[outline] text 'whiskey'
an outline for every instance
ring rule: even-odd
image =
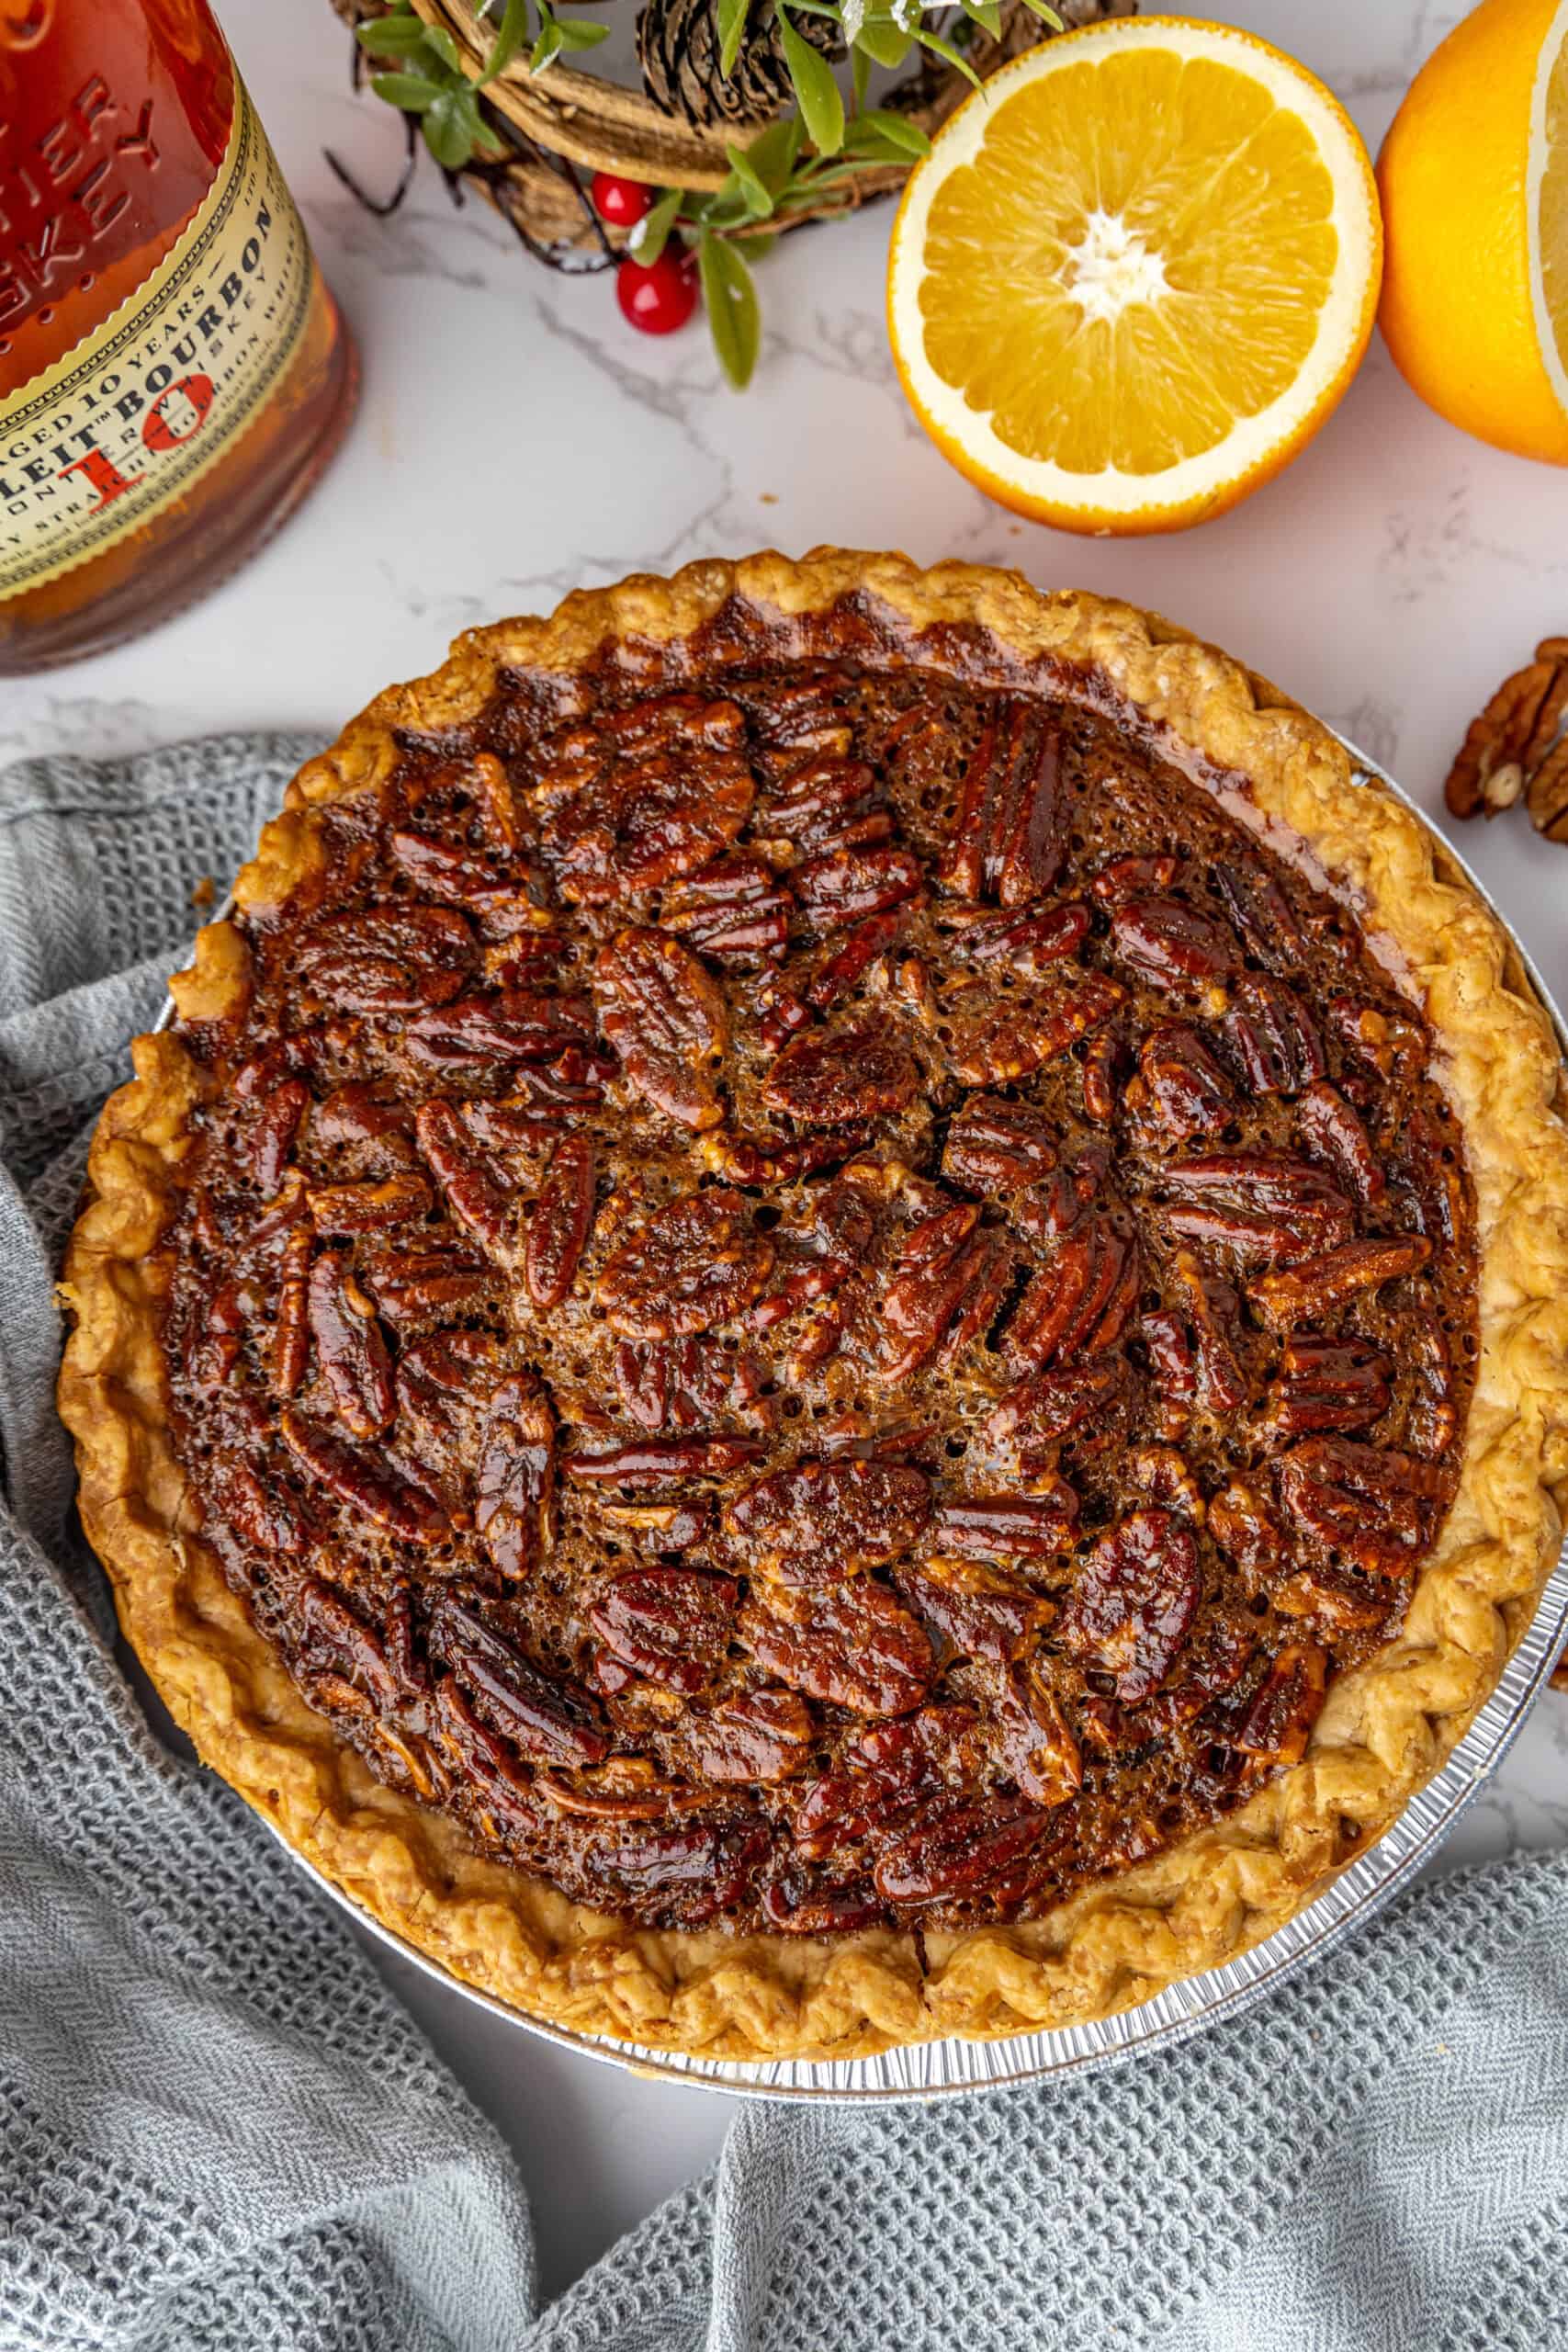
[[[0,677],[93,653],[154,625],[211,588],[282,521],[311,487],[338,443],[357,393],[357,358],[250,101],[206,0],[0,0]]]

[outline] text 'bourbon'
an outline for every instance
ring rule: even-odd
[[[96,651],[156,624],[213,586],[280,523],[310,489],[336,447],[357,391],[357,357],[207,0],[0,0],[0,675],[21,673]]]

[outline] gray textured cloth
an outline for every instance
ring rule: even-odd
[[[540,2317],[523,2193],[497,2138],[396,2007],[343,1926],[228,1792],[158,1744],[116,1661],[100,1578],[71,1525],[69,1457],[50,1401],[59,1341],[50,1283],[81,1182],[86,1127],[191,928],[190,888],[206,873],[225,884],[306,745],[235,738],[113,767],[37,762],[0,778],[0,1418],[7,1510],[0,1535],[0,2352],[866,2352],[1114,2346],[1187,2352],[1465,2352],[1568,2342],[1568,1855],[1533,1856],[1454,1878],[1403,1900],[1352,1947],[1248,2016],[1163,2055],[1057,2087],[879,2112],[743,2108],[716,2172],[671,2201]]]

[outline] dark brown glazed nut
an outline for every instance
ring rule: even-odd
[[[735,1316],[760,1294],[774,1261],[773,1243],[752,1232],[750,1206],[740,1194],[720,1187],[683,1196],[663,1208],[619,1246],[601,1272],[596,1293],[613,1330],[631,1338],[660,1339],[705,1331]]]
[[[779,1057],[761,1093],[767,1107],[807,1125],[842,1128],[901,1111],[915,1099],[919,1077],[908,1050],[890,1024],[881,1022],[856,1027],[808,1033],[789,1045]]]
[[[1168,1511],[1149,1508],[1131,1513],[1097,1542],[1054,1624],[1054,1637],[1074,1654],[1089,1657],[1113,1679],[1116,1698],[1133,1707],[1157,1689],[1179,1654],[1196,1612],[1201,1589],[1195,1536]]]
[[[1206,993],[1214,984],[1231,979],[1238,971],[1240,957],[1236,941],[1228,929],[1178,898],[1157,895],[1128,900],[1112,910],[1111,935],[1116,953],[1149,985],[1179,995]]]
[[[734,703],[673,696],[621,713],[600,729],[580,728],[557,740],[534,800],[543,820],[542,840],[566,900],[593,905],[615,902],[701,869],[741,832],[756,792],[743,752],[744,716]]]
[[[1023,904],[1053,888],[1065,861],[1070,828],[1068,793],[1062,774],[1060,735],[1040,710],[1021,702],[997,707],[987,718],[964,782],[952,847],[938,872],[942,886],[956,895],[972,899],[993,899],[1006,909]]]
[[[738,1604],[738,1587],[731,1578],[694,1569],[666,1566],[633,1571],[610,1582],[586,1613],[592,1629],[609,1649],[643,1677],[685,1694],[700,1690],[709,1679],[728,1640]]]
[[[1226,805],[1058,679],[983,685],[962,632],[934,631],[928,669],[858,607],[776,634],[739,609],[689,643],[614,645],[571,680],[517,672],[442,741],[411,736],[374,787],[319,810],[324,855],[287,904],[243,917],[248,992],[232,1021],[186,1028],[204,1091],[166,1254],[165,1349],[174,1446],[220,1567],[309,1702],[395,1787],[445,1811],[477,1849],[635,1926],[813,1937],[1029,1919],[1210,1823],[1304,1754],[1332,1681],[1394,1636],[1456,1490],[1475,1363],[1475,1212],[1459,1126],[1433,1075],[1429,1030],[1338,903],[1229,816]]]
[[[594,967],[594,990],[602,1033],[619,1057],[629,1082],[658,1109],[691,1130],[701,1130],[716,1125],[724,1115],[715,1083],[728,1041],[728,1019],[723,994],[695,955],[660,930],[625,930],[601,950]]]
[[[768,1673],[810,1697],[871,1718],[901,1714],[921,1702],[935,1674],[935,1658],[929,1640],[917,1621],[884,1587],[863,1578],[815,1592],[770,1585],[758,1588],[744,1606],[737,1630],[739,1640]]]
[[[752,1570],[798,1583],[817,1582],[886,1564],[908,1550],[931,1514],[929,1482],[918,1470],[883,1462],[806,1460],[786,1470],[774,1472],[744,1490],[726,1507],[723,1524]]]
[[[306,930],[297,944],[296,967],[299,985],[334,1011],[378,1015],[417,1013],[427,1007],[443,1005],[459,994],[478,958],[474,935],[461,915],[448,910],[403,906],[324,917]]]

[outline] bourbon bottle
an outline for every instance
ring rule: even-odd
[[[315,482],[337,445],[357,394],[357,356],[207,0],[0,0],[0,676],[17,675],[97,651],[159,623],[217,583],[282,522]]]

